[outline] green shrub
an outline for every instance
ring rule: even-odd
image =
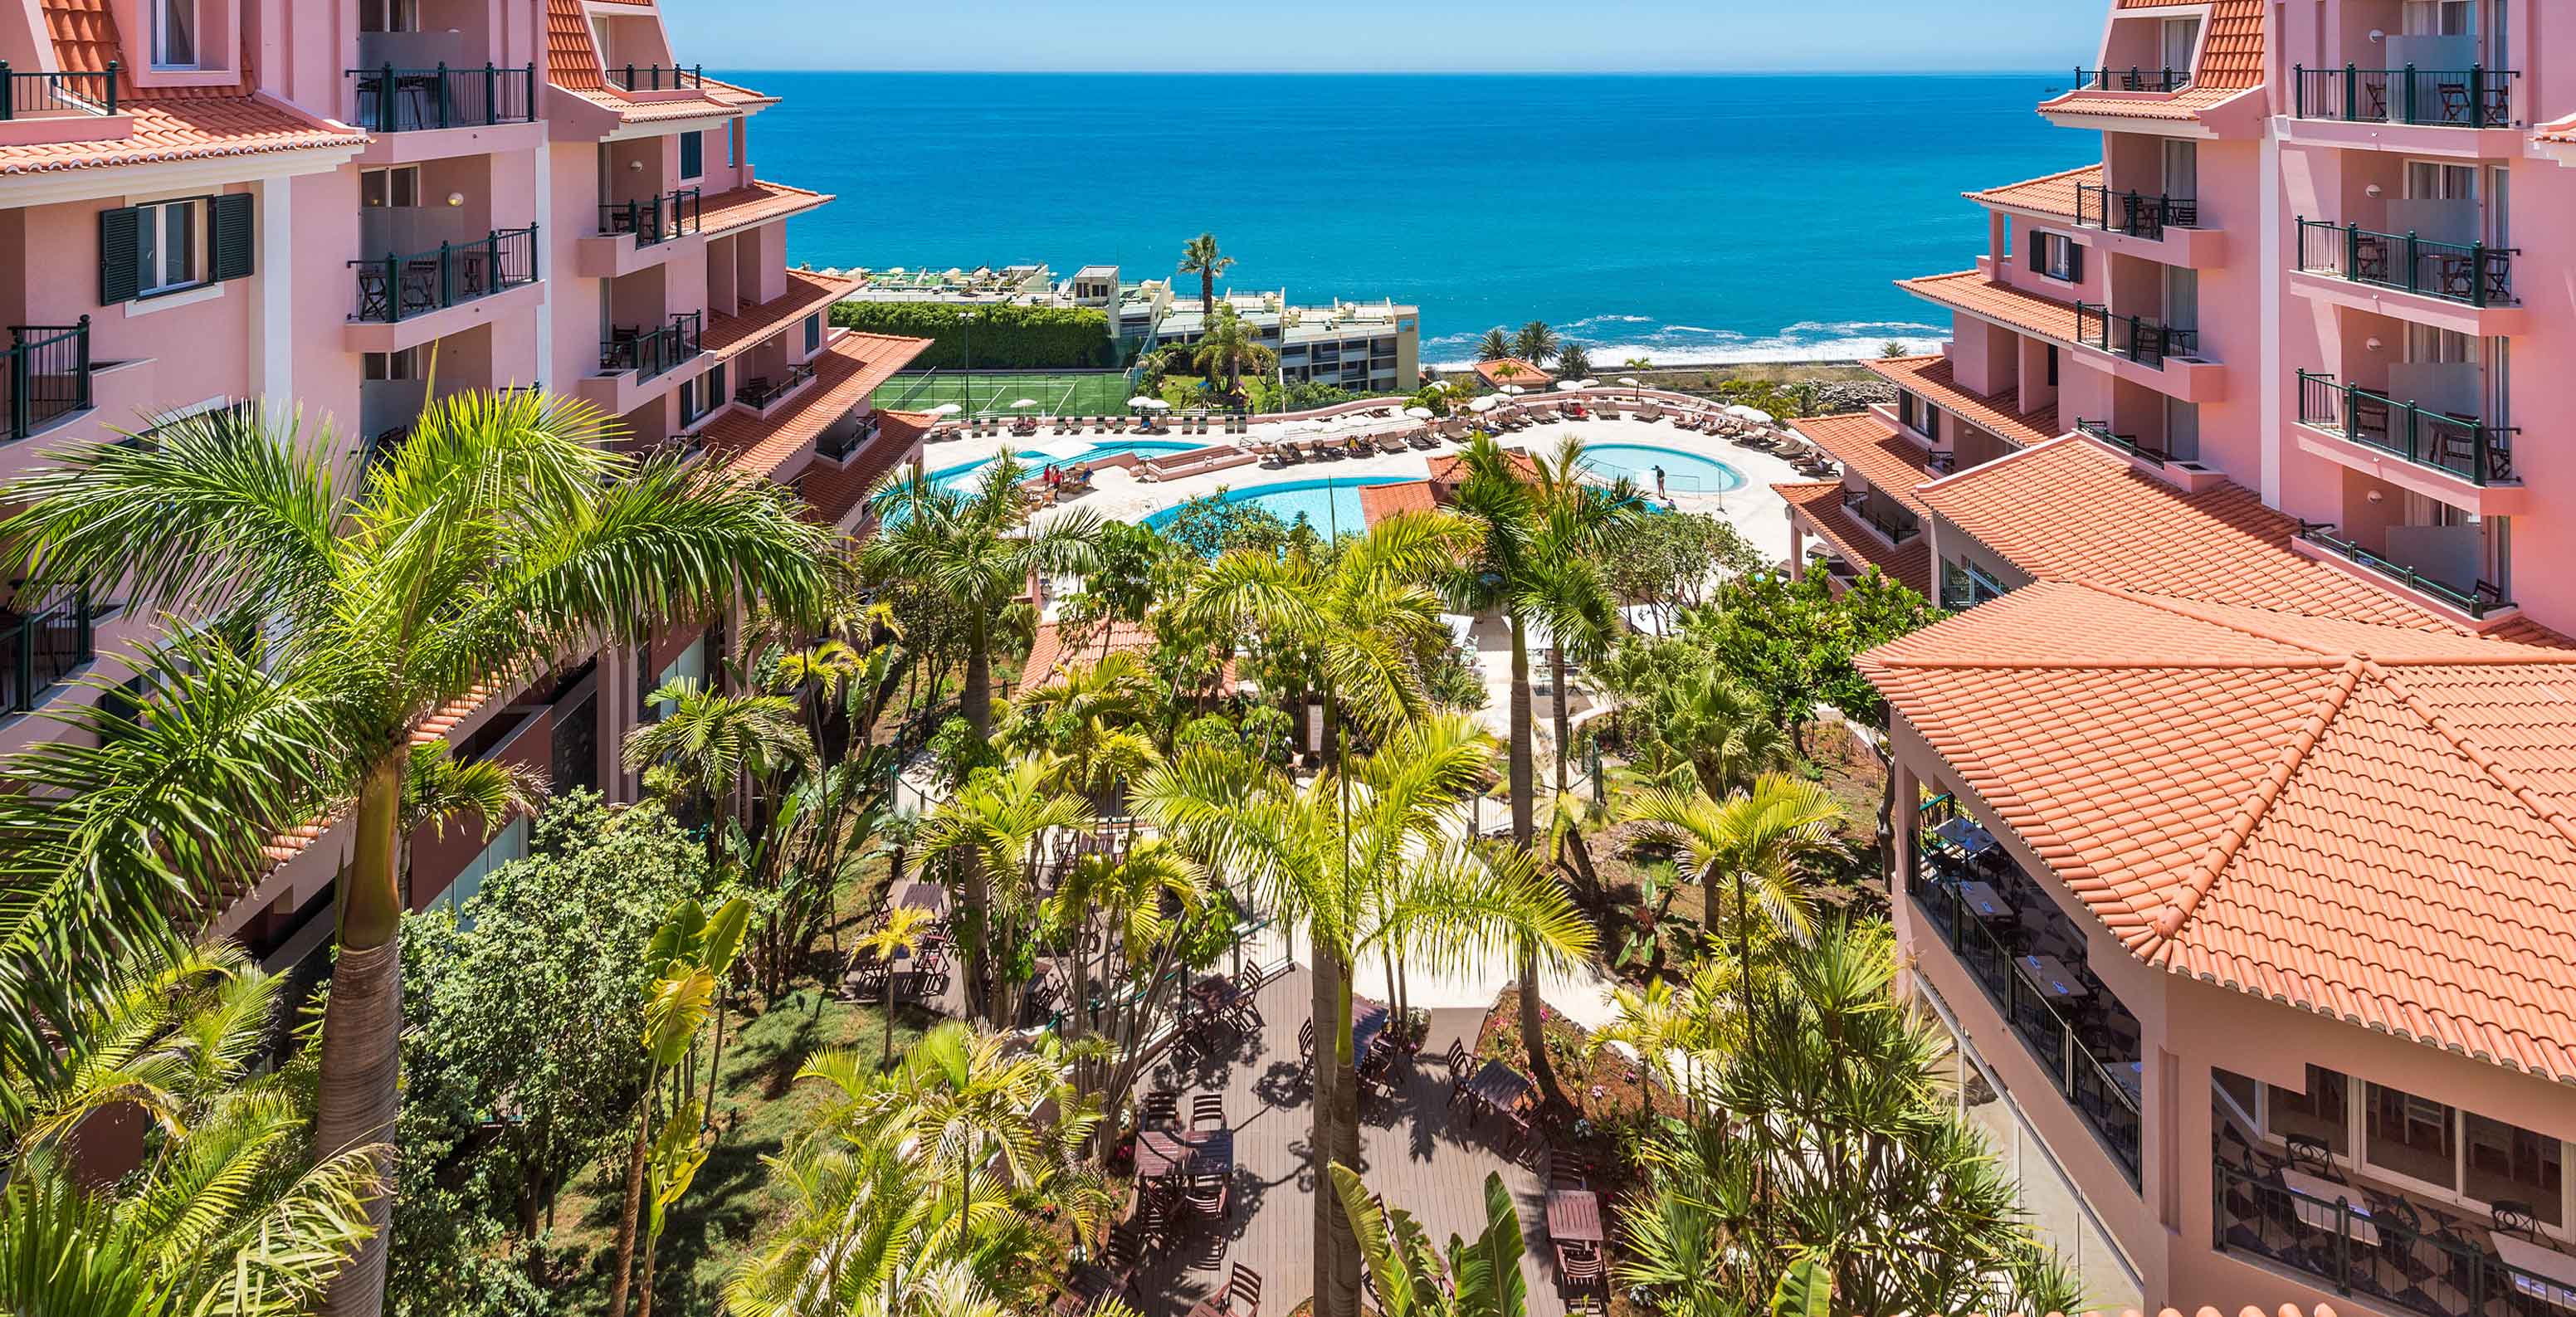
[[[1118,356],[1105,311],[1090,308],[997,305],[976,307],[972,330],[973,368],[983,370],[1089,369],[1115,367]],[[934,345],[912,363],[914,369],[956,369],[966,365],[967,331],[960,306],[942,303],[841,302],[832,308],[832,324],[869,333],[931,339]]]

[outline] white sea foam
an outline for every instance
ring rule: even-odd
[[[1659,368],[1763,362],[1811,362],[1860,360],[1878,357],[1888,342],[1901,343],[1908,354],[1937,353],[1950,335],[1944,327],[1908,321],[1806,322],[1790,325],[1774,335],[1755,337],[1738,331],[1683,324],[1666,324],[1646,333],[1614,332],[1597,337],[1577,332],[1564,335],[1588,350],[1596,375],[1615,370],[1631,358],[1646,358]],[[1425,363],[1443,370],[1470,367],[1480,335],[1445,335],[1424,341]],[[1567,323],[1566,330],[1612,320],[1627,325],[1652,323],[1648,317],[1598,316]]]

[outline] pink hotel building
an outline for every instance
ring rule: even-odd
[[[433,391],[545,387],[619,417],[633,448],[671,448],[796,488],[814,518],[857,536],[869,529],[861,494],[882,473],[917,458],[926,418],[874,411],[872,392],[927,344],[835,331],[826,314],[846,286],[786,265],[785,222],[832,199],[755,176],[750,124],[774,100],[681,66],[652,0],[25,0],[0,9],[0,326],[0,479],[19,477],[58,449],[257,399],[292,403],[357,454],[399,444]],[[531,687],[437,713],[418,734],[548,771],[554,784],[633,795],[615,752],[663,679],[717,673],[727,628],[720,624],[579,657]],[[0,751],[49,733],[36,709],[90,694],[75,679],[124,675],[114,654],[149,635],[110,599],[14,600],[0,617]],[[275,846],[275,868],[238,888],[212,927],[278,964],[299,959],[327,938],[339,839],[320,827]],[[527,846],[524,823],[492,841],[419,839],[413,903],[464,891]]]
[[[2096,63],[2037,112],[2101,140],[2097,163],[1968,195],[1991,219],[1975,268],[1900,283],[1955,318],[1943,356],[1878,363],[1895,405],[1799,425],[1844,462],[1840,480],[1790,485],[1793,561],[1842,579],[1873,568],[1934,595],[1957,615],[1863,660],[1888,702],[1898,798],[1914,807],[1891,876],[1908,986],[1958,1037],[1961,1103],[1993,1132],[2039,1221],[2105,1303],[2310,1305],[2442,1317],[2576,1310],[2576,799],[2576,453],[2558,432],[2576,392],[2576,10],[2558,0],[2114,0]]]

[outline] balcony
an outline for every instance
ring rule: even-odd
[[[2197,330],[2171,327],[2145,317],[2114,315],[2106,306],[2077,301],[2076,306],[2076,335],[2078,343],[2161,370],[2168,358],[2196,356],[2198,346]]]
[[[609,86],[628,93],[702,90],[704,85],[703,66],[671,67],[629,64],[603,70]]]
[[[2488,425],[2475,417],[2432,411],[2353,384],[2339,384],[2332,375],[2311,373],[2299,370],[2299,423],[2338,435],[2348,441],[2481,486],[2520,483],[2512,461],[2512,445],[2519,428]]]
[[[117,62],[109,61],[104,72],[12,72],[8,62],[0,59],[0,122],[52,117],[104,117],[118,115]]]
[[[2189,229],[2198,227],[2197,199],[2114,190],[2103,185],[2079,184],[2077,188],[2077,225],[2154,241],[2161,241],[2168,227]]]
[[[2076,68],[2072,92],[2099,91],[2173,93],[2189,84],[2189,71],[2170,69],[2143,69],[2133,66],[2125,70]]]
[[[85,593],[61,604],[29,613],[0,609],[0,714],[20,714],[34,709],[46,694],[95,657],[95,613]]]
[[[61,418],[92,408],[90,321],[85,316],[74,326],[10,326],[11,344],[0,353],[0,416],[5,416],[6,430],[0,441],[21,441]]]
[[[778,379],[755,378],[748,381],[736,391],[735,401],[756,411],[764,412],[784,399],[802,385],[815,377],[815,367],[810,361],[792,366]]]
[[[599,232],[604,236],[633,235],[639,249],[703,231],[703,200],[700,188],[687,188],[643,199],[602,205]]]
[[[1910,514],[1901,512],[1892,513],[1878,507],[1868,491],[1845,490],[1841,498],[1846,511],[1868,524],[1892,545],[1902,544],[1920,532],[1920,521]]]
[[[2357,541],[2336,535],[2331,524],[2302,522],[2298,540],[2480,621],[2516,607],[2495,584],[2479,580],[2466,589],[2429,576],[2360,545]]]
[[[2132,456],[2161,465],[2173,461],[2173,456],[2159,444],[2144,441],[2139,436],[2113,432],[2110,422],[2078,418],[2074,425],[2077,430]]]
[[[378,133],[432,132],[445,128],[491,128],[507,123],[534,123],[537,116],[537,65],[508,69],[489,63],[478,69],[452,69],[443,64],[429,69],[403,69],[389,64],[347,71],[358,99],[357,126]]]
[[[540,273],[536,226],[524,228],[492,231],[483,240],[443,244],[437,249],[408,256],[393,255],[348,262],[354,272],[358,304],[353,320],[363,323],[395,324],[537,282]]]
[[[703,330],[702,314],[694,312],[672,314],[667,324],[649,332],[641,328],[618,328],[602,346],[601,374],[635,373],[639,382],[653,380],[700,353]]]
[[[2413,232],[2397,235],[2302,218],[2298,219],[2298,269],[2303,272],[2479,308],[2516,305],[2511,278],[2514,249],[2427,240]]]
[[[2340,69],[2313,69],[2294,65],[2293,118],[2371,124],[2489,129],[2514,127],[2511,90],[2518,72],[2473,66],[2465,70],[2395,69],[2366,69],[2348,65]]]
[[[882,419],[871,414],[863,421],[833,426],[817,439],[817,454],[825,460],[839,463],[846,461],[882,433]]]
[[[2135,1187],[2140,1175],[2142,1067],[2138,1025],[2134,1015],[2081,966],[2083,937],[2031,879],[1945,795],[1925,806],[1919,817],[1908,889],[1926,927],[1948,947],[2022,1043],[2056,1092],[2076,1111]]]
[[[2518,1263],[2540,1265],[2563,1277],[2571,1260],[2539,1242],[2538,1226],[2501,1203],[2485,1223],[2460,1219],[2391,1189],[2347,1183],[2330,1156],[2300,1155],[2287,1164],[2249,1149],[2237,1160],[2214,1158],[2214,1248],[2257,1257],[2332,1290],[2426,1317],[2532,1317],[2576,1306],[2576,1286]]]

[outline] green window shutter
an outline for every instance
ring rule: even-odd
[[[2034,230],[2027,235],[2028,257],[2028,265],[2031,272],[2044,275],[2046,271],[2045,238]]]
[[[255,235],[254,230],[255,199],[250,193],[231,193],[218,196],[212,201],[212,280],[223,281],[250,277],[254,272]]]
[[[2082,245],[2069,243],[2069,281],[2079,283],[2083,282],[2086,249]]]
[[[141,211],[131,208],[104,210],[99,217],[100,249],[99,272],[99,300],[102,306],[115,306],[136,299],[142,286],[139,258]]]

